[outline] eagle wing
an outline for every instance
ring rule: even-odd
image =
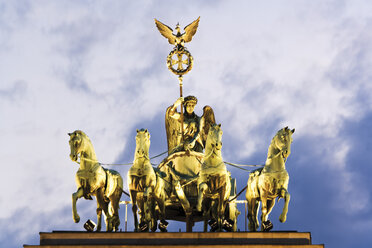
[[[173,30],[168,26],[164,24],[156,19],[154,19],[155,21],[155,23],[158,29],[161,34],[162,35],[166,38],[167,38],[170,44],[175,44],[175,35],[173,34]]]
[[[184,37],[183,36],[185,43],[190,42],[192,39],[197,30],[200,18],[200,15],[196,20],[191,23],[184,28],[185,32],[183,35]]]
[[[201,117],[200,128],[200,134],[203,144],[204,148],[205,146],[205,145],[210,127],[214,124],[216,124],[215,117],[213,109],[209,106],[208,105],[203,108],[203,116]]]

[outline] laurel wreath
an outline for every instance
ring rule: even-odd
[[[177,75],[181,76],[187,73],[192,69],[193,63],[193,58],[190,52],[183,47],[183,49],[178,49],[176,48],[171,51],[167,57],[167,66],[170,71]],[[174,60],[171,58],[175,55],[180,56],[184,55],[188,58],[187,59],[185,64],[184,61]],[[174,65],[180,63],[187,65],[187,67],[186,68],[181,70],[173,68]],[[173,62],[176,61],[176,63]]]

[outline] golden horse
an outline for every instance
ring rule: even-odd
[[[159,229],[164,232],[168,224],[165,220],[165,207],[164,203],[165,199],[164,182],[162,178],[158,176],[151,164],[149,156],[150,139],[150,135],[147,129],[137,130],[136,141],[136,148],[134,156],[134,162],[127,175],[128,181],[128,186],[132,203],[132,208],[134,219],[135,232],[140,231],[148,231],[149,226],[152,232],[156,231],[158,215],[160,220]],[[137,211],[139,207],[140,223],[138,223]],[[156,203],[159,210],[159,214],[156,213]]]
[[[72,161],[77,162],[80,155],[80,167],[76,174],[76,182],[78,190],[72,194],[72,204],[73,220],[77,223],[81,220],[77,212],[76,205],[77,200],[82,197],[92,200],[91,196],[95,196],[97,200],[97,231],[101,231],[101,222],[102,210],[104,211],[106,218],[106,231],[117,231],[120,223],[118,208],[119,210],[119,203],[123,189],[123,180],[119,173],[113,170],[105,169],[99,164],[92,144],[88,136],[84,132],[77,130],[72,133],[69,133],[70,138],[69,143],[71,152],[70,157]],[[111,203],[111,206],[109,210],[109,203]]]
[[[231,189],[230,174],[227,170],[222,158],[221,152],[222,144],[221,140],[222,138],[222,134],[221,125],[213,124],[209,130],[206,142],[204,160],[202,164],[198,180],[198,187],[199,191],[196,209],[201,212],[203,206],[204,227],[204,231],[207,232],[207,221],[210,217],[209,211],[211,211],[211,215],[212,221],[210,219],[211,231],[222,231],[226,206],[229,199]]]
[[[285,201],[283,209],[279,219],[282,223],[286,221],[286,217],[288,210],[288,206],[290,198],[288,191],[289,176],[286,170],[285,165],[286,160],[290,154],[290,148],[292,141],[292,135],[296,129],[290,130],[287,126],[277,132],[278,133],[274,136],[268,149],[267,159],[264,167],[254,171],[250,175],[247,184],[246,198],[248,202],[248,209],[249,231],[257,231],[259,225],[258,214],[259,203],[262,202],[261,213],[261,231],[269,231],[273,226],[268,217],[274,206],[276,197],[277,199],[284,198]]]

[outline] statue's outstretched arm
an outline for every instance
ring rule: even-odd
[[[173,119],[177,119],[177,120],[179,119],[181,115],[176,111],[178,106],[182,105],[180,104],[185,100],[183,99],[185,98],[182,97],[178,98],[171,108],[169,112],[169,116],[173,118]]]

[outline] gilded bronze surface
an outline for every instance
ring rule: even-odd
[[[261,231],[269,231],[273,226],[268,217],[275,204],[275,199],[284,198],[285,202],[282,212],[279,218],[280,222],[285,222],[290,198],[288,191],[289,174],[286,170],[285,165],[286,160],[290,154],[290,149],[292,141],[292,135],[296,129],[290,130],[287,126],[277,132],[278,133],[274,136],[268,149],[267,159],[264,167],[255,171],[250,174],[247,184],[246,198],[248,202],[249,231],[256,231],[259,226],[258,213],[259,202],[262,202],[261,213]]]
[[[199,190],[196,208],[198,211],[202,211],[202,205],[203,207],[204,227],[204,231],[207,232],[207,224],[210,219],[211,221],[211,226],[213,231],[223,231],[223,221],[234,223],[236,221],[225,218],[225,209],[228,202],[231,190],[230,174],[227,170],[222,158],[221,152],[222,144],[222,134],[221,125],[213,124],[209,129],[206,144],[204,160],[202,164],[198,179],[198,190]]]
[[[182,76],[187,73],[192,69],[193,63],[193,58],[190,52],[185,48],[184,44],[191,41],[197,30],[200,18],[200,17],[184,28],[185,32],[181,34],[181,30],[179,24],[176,25],[176,31],[175,35],[170,27],[155,19],[155,23],[160,33],[166,38],[167,38],[169,43],[175,46],[169,54],[167,58],[167,65],[169,70],[178,76]]]
[[[181,29],[179,24],[176,25],[176,34],[173,34],[173,29],[166,25],[156,19],[155,18],[155,23],[160,33],[166,38],[167,38],[169,43],[180,47],[184,47],[184,43],[190,42],[195,34],[197,30],[200,19],[200,17],[197,18],[197,19],[188,25],[184,28],[185,32],[181,34]]]
[[[213,109],[209,106],[204,106],[202,117],[194,113],[198,100],[195,96],[183,97],[183,75],[191,70],[194,60],[183,44],[191,41],[197,30],[200,17],[184,28],[185,32],[181,33],[180,27],[177,23],[175,35],[171,28],[155,19],[156,26],[160,32],[174,47],[168,56],[167,63],[169,70],[179,76],[180,96],[165,112],[165,122],[168,151],[168,155],[155,169],[151,163],[149,154],[150,142],[150,132],[146,129],[137,130],[136,139],[136,145],[133,163],[127,174],[127,180],[132,206],[135,232],[155,232],[158,228],[163,232],[167,231],[168,220],[186,221],[186,231],[191,232],[195,221],[204,221],[204,231],[208,231],[208,223],[211,231],[237,231],[237,217],[240,213],[236,206],[236,199],[243,191],[236,195],[236,181],[227,169],[221,153],[222,145],[222,134],[221,125],[217,125]],[[123,191],[123,181],[119,173],[113,170],[104,169],[98,161],[90,139],[84,132],[77,130],[70,134],[70,158],[81,165],[76,174],[76,182],[78,189],[72,196],[72,209],[74,222],[79,222],[80,218],[77,212],[76,205],[77,200],[82,197],[91,200],[94,195],[97,199],[97,231],[100,231],[102,211],[106,214],[106,231],[117,231],[120,223],[118,211],[120,198]],[[267,160],[263,168],[253,171],[248,177],[246,197],[248,204],[249,231],[257,231],[259,225],[258,214],[259,203],[262,202],[261,231],[269,231],[272,227],[272,223],[268,220],[268,216],[274,206],[276,198],[285,200],[283,210],[279,218],[281,222],[285,222],[290,198],[288,191],[289,176],[285,168],[285,163],[290,153],[290,148],[294,131],[286,127],[277,132],[273,138],[268,150]]]
[[[101,223],[102,211],[104,211],[106,219],[106,231],[117,231],[120,223],[118,208],[119,210],[119,203],[123,190],[123,180],[119,173],[113,170],[105,169],[99,164],[92,144],[88,136],[83,132],[79,130],[69,133],[70,138],[69,143],[71,152],[70,157],[72,161],[76,162],[80,156],[80,167],[76,174],[76,182],[78,190],[72,194],[72,204],[73,220],[77,223],[81,220],[77,212],[76,205],[77,200],[82,197],[86,199],[92,199],[92,196],[95,196],[97,200],[97,231],[101,231]],[[111,206],[109,210],[109,202]]]
[[[167,108],[166,112],[165,121],[169,154],[180,151],[189,151],[203,152],[209,129],[212,124],[215,124],[215,118],[213,110],[210,106],[205,106],[203,109],[203,115],[200,117],[195,114],[194,110],[197,103],[197,98],[193,96],[189,96],[185,98],[179,97],[173,105]],[[177,112],[177,107],[181,105],[183,102],[184,108],[183,115],[179,112]]]

